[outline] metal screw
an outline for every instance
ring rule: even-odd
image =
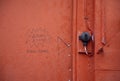
[[[72,71],[71,67],[69,70],[70,71]]]
[[[72,56],[70,54],[67,56]]]

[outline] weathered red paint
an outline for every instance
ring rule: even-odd
[[[71,50],[72,30],[72,0],[0,0],[0,81],[65,81],[72,80],[72,54]]]
[[[120,38],[120,14],[119,16],[120,10],[120,0],[96,0],[95,7],[96,8],[95,13],[95,36],[96,34],[95,43],[95,81],[120,81],[120,57],[119,59],[120,55],[120,42],[119,44]],[[102,43],[103,38],[105,38],[105,45],[103,44]],[[101,51],[99,50],[102,49]]]
[[[1,0],[0,3],[0,81],[120,81],[120,65],[119,61],[120,54],[119,56],[120,49],[119,51],[120,46],[119,42],[120,40],[119,35],[120,37],[120,14],[119,16],[120,10],[120,5],[119,7],[120,1],[118,0]],[[80,54],[79,50],[84,52],[82,44],[78,39],[78,35],[85,31],[87,31],[94,35],[95,39],[89,43],[87,48],[92,54],[92,56],[88,56],[84,54]]]
[[[92,35],[94,32],[94,23],[93,25],[94,21],[94,0],[77,0],[77,32],[76,32],[78,36],[80,32],[81,33],[85,31],[90,32]],[[77,69],[76,73],[77,79],[76,81],[94,81],[94,56],[92,56],[90,57],[84,54],[77,53],[81,50],[82,51],[84,51],[83,46],[81,43],[81,41],[80,43],[77,39],[78,43],[77,41],[77,45],[79,45],[77,48],[76,63],[76,71]],[[93,55],[94,53],[92,45],[93,46],[92,42],[91,44],[89,44],[87,48],[88,48],[88,49],[92,54]]]

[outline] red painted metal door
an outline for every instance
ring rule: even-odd
[[[71,81],[72,79],[72,62],[71,58],[72,54],[71,52],[72,28],[72,0],[0,0],[0,81]]]
[[[120,68],[119,57],[120,57],[119,53],[120,43],[119,45],[120,37],[119,39],[120,33],[120,8],[119,3],[120,5],[120,0],[1,0],[0,3],[0,81],[120,81]],[[79,42],[78,36],[85,31],[89,32],[93,37],[93,38],[87,47],[88,51],[92,55],[86,55],[82,44],[80,40]]]
[[[76,54],[72,56],[76,59],[73,59],[74,65],[76,69],[72,71],[77,75],[72,78],[76,81],[120,81],[120,42],[119,44],[120,38],[120,14],[119,16],[120,10],[120,0],[76,0],[74,4],[76,5],[76,11],[74,12],[76,17],[75,24],[76,29],[74,29],[74,32],[76,32],[76,38],[73,39],[75,43],[74,48],[75,48],[73,52]],[[87,48],[89,52],[93,54],[93,56],[86,55],[81,42],[79,41],[78,40],[78,36],[84,31],[90,32],[93,35],[93,39]],[[74,39],[77,39],[76,42]],[[93,44],[92,42],[93,40]]]

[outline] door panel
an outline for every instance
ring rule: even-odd
[[[96,71],[96,80],[94,81],[120,81],[119,79],[120,77],[120,72],[118,71]]]
[[[76,32],[77,34],[76,38],[77,36],[77,41],[76,46],[77,44],[76,48],[77,46],[76,51],[77,49],[76,62],[76,71],[77,69],[76,73],[77,79],[76,81],[94,81],[94,56],[91,56],[87,55],[84,50],[84,47],[82,43],[79,39],[79,34],[80,36],[82,32],[89,32],[90,34],[93,33],[94,25],[94,12],[93,14],[94,10],[94,0],[77,0],[77,19],[76,17],[77,22],[76,25],[77,23],[77,28]],[[89,50],[88,52],[92,53],[90,54],[92,55],[94,54],[93,51],[94,53],[92,41],[91,40],[87,47],[87,50]]]
[[[72,78],[72,68],[71,53],[72,27],[71,22],[72,24],[72,0],[1,0],[0,3],[0,81],[70,81]]]
[[[95,49],[96,52],[95,57],[95,81],[120,81],[120,75],[119,77],[120,73],[120,57],[119,59],[120,55],[120,42],[119,44],[120,38],[120,14],[119,16],[120,10],[120,0],[96,0],[96,15],[95,17],[96,21],[95,32],[96,36],[95,41],[96,42]]]

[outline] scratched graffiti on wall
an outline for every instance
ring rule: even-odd
[[[27,47],[26,52],[29,53],[41,53],[39,54],[44,53],[48,53],[52,52],[53,54],[53,51],[58,54],[63,53],[71,49],[69,49],[69,48],[71,44],[66,42],[63,38],[64,37],[57,36],[59,35],[54,36],[50,35],[51,34],[47,31],[48,30],[42,27],[33,27],[35,28],[31,28],[27,30],[26,45]]]
[[[48,47],[50,47],[48,45],[49,41],[48,40],[50,39],[50,35],[49,37],[47,30],[46,32],[45,28],[40,27],[37,27],[33,28],[28,30],[28,31],[26,43],[27,45],[27,53],[48,53],[49,51]]]

